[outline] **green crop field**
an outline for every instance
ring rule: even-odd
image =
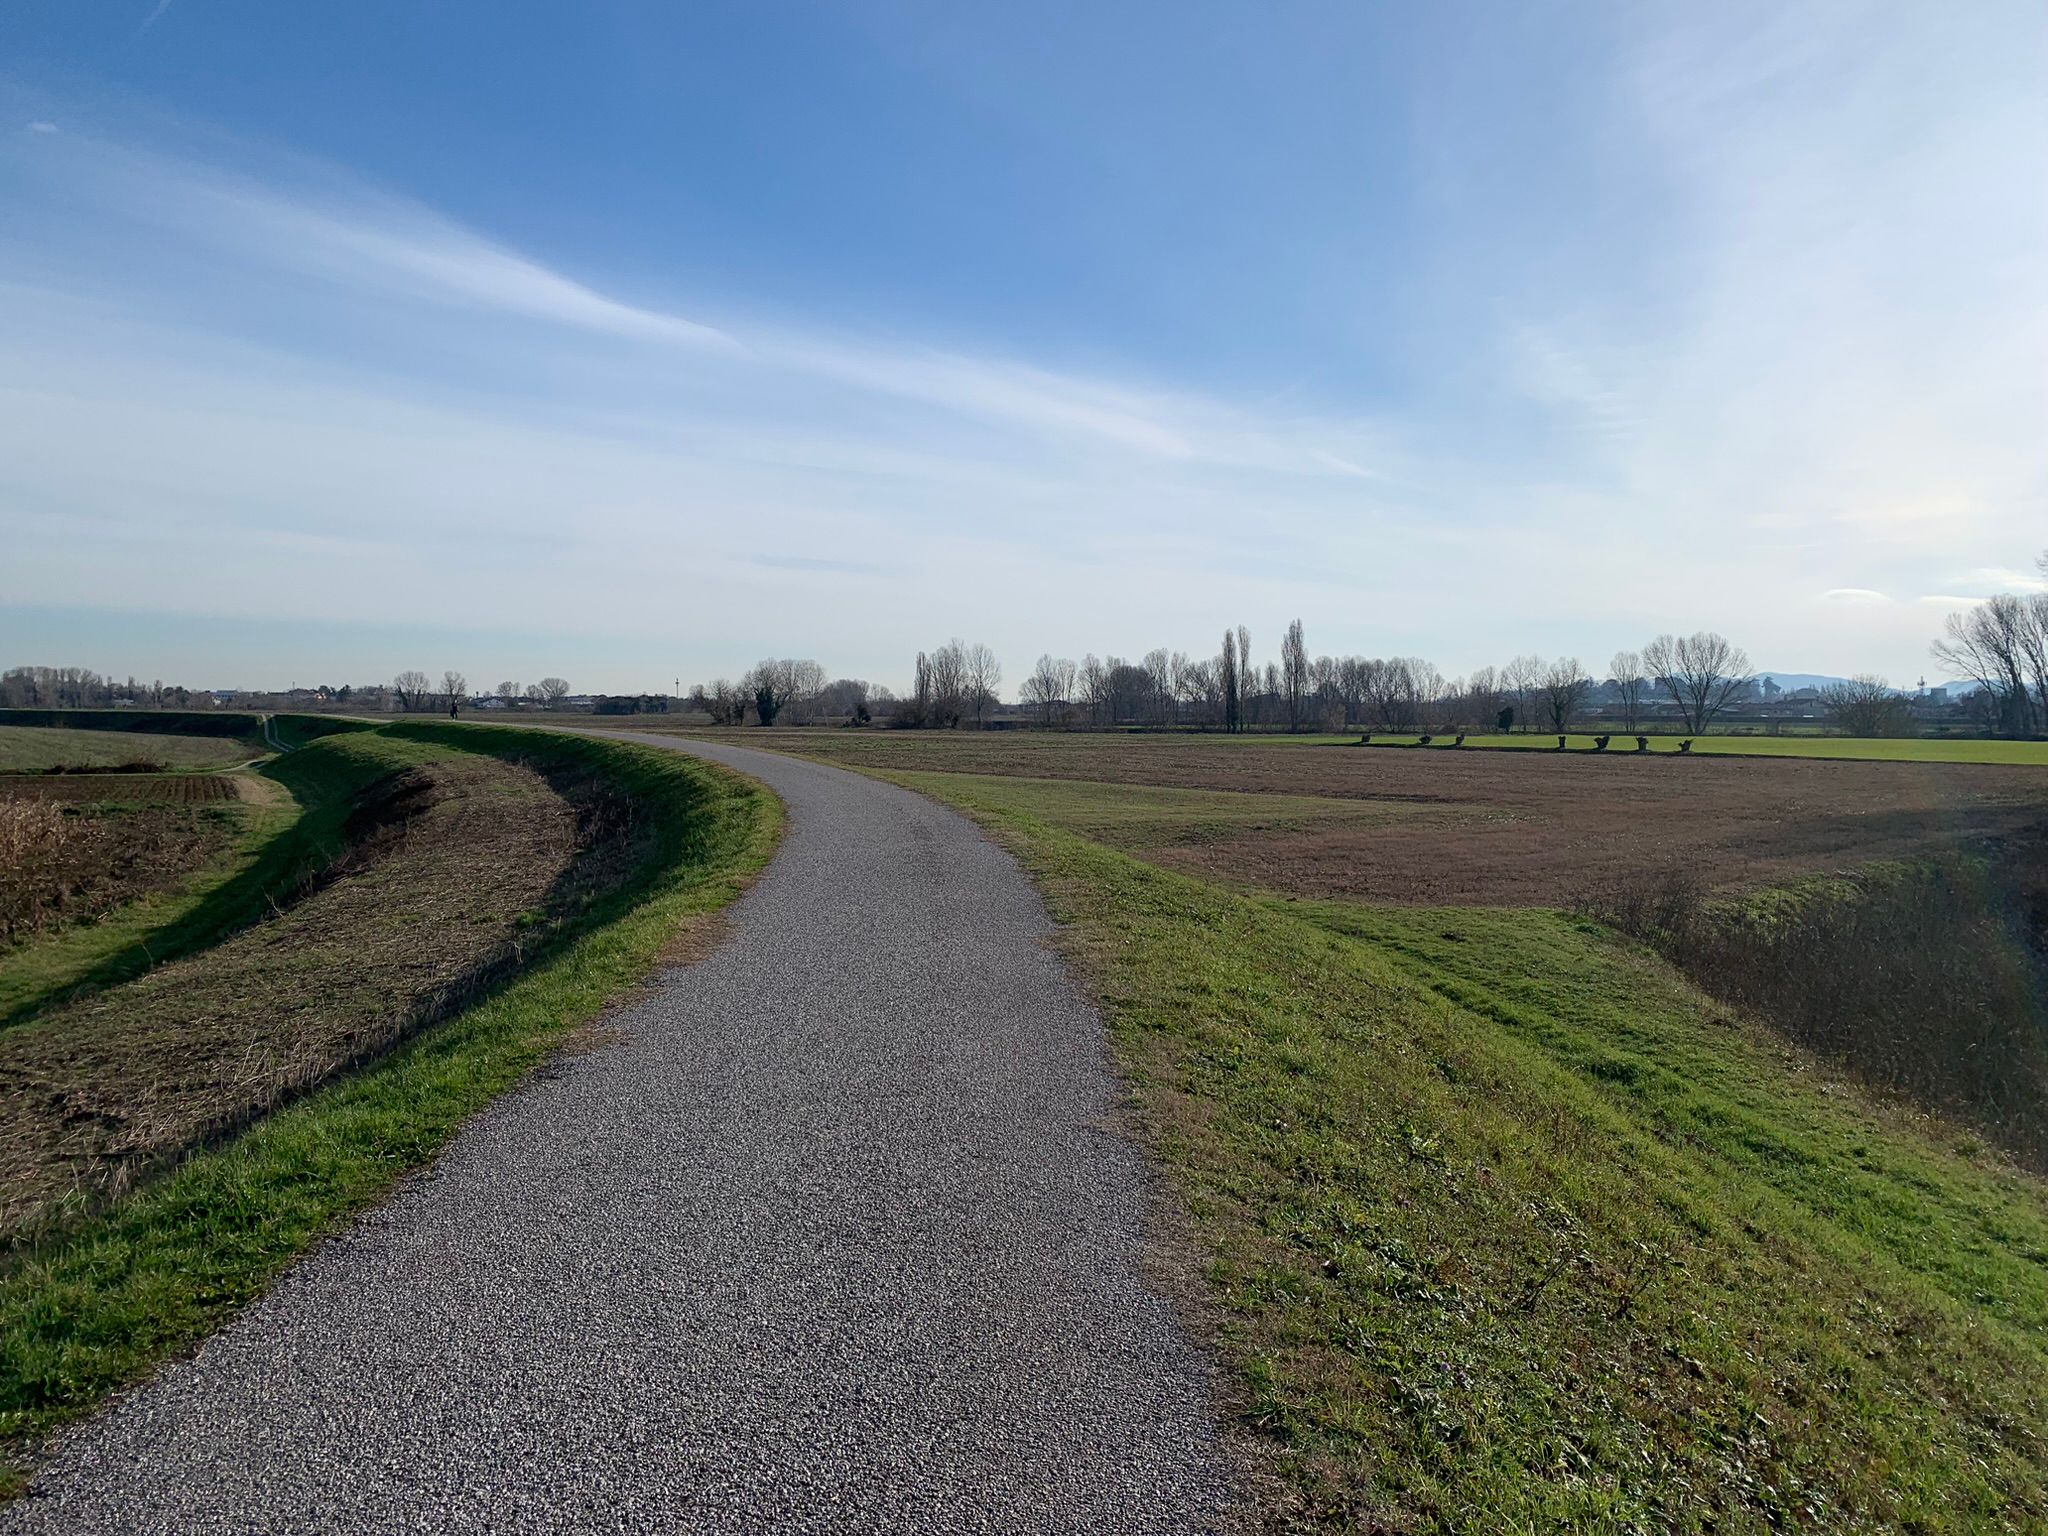
[[[2048,741],[1887,738],[1856,738],[1816,735],[1784,736],[1709,735],[1692,739],[1694,754],[1828,759],[1862,761],[2048,766]],[[1492,734],[1468,736],[1463,749],[1453,747],[1451,736],[1437,736],[1429,748],[1420,748],[1415,734],[1399,735],[1374,733],[1373,745],[1420,750],[1459,750],[1490,749],[1556,751],[1556,734]],[[1680,736],[1652,735],[1648,737],[1650,753],[1677,755]],[[1637,752],[1632,735],[1616,734],[1606,752],[1612,755],[1629,755]],[[1574,732],[1567,736],[1567,751],[1594,751],[1594,735]],[[1329,743],[1358,740],[1356,735],[1285,738],[1294,741]]]
[[[105,769],[143,762],[167,770],[212,770],[251,760],[268,751],[258,737],[156,734],[147,732],[0,725],[0,773],[47,772],[56,769]]]

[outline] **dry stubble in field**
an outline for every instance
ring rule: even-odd
[[[1567,906],[1648,870],[1681,868],[1709,887],[1759,886],[1858,863],[1946,852],[1974,840],[2018,835],[2048,824],[2048,774],[2035,768],[1800,760],[1382,751],[1198,737],[1060,733],[967,733],[749,729],[723,737],[871,771],[960,773],[1039,782],[1034,813],[1191,875],[1298,894],[1407,905]],[[1287,798],[1306,812],[1282,827],[1258,825],[1250,814],[1195,840],[1180,836],[1164,814],[1149,829],[1135,820],[1107,836],[1074,820],[1092,817],[1110,786]]]

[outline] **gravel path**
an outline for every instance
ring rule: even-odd
[[[788,803],[792,824],[773,866],[731,912],[736,932],[709,961],[667,974],[617,1018],[621,1041],[559,1062],[466,1127],[433,1171],[296,1268],[202,1351],[67,1438],[29,1496],[0,1512],[2,1532],[1191,1532],[1215,1528],[1227,1496],[1206,1365],[1139,1273],[1147,1177],[1136,1154],[1107,1127],[1114,1100],[1097,1018],[1042,943],[1050,924],[1022,871],[953,812],[843,771],[737,748],[690,745],[768,782]]]

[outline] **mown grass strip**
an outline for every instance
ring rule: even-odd
[[[781,825],[781,806],[761,788],[715,765],[659,749],[486,727],[416,725],[390,728],[378,747],[351,737],[350,750],[481,751],[606,776],[654,820],[651,851],[623,885],[592,905],[554,948],[495,994],[374,1063],[307,1096],[218,1148],[200,1153],[110,1210],[11,1258],[0,1275],[0,1443],[19,1458],[36,1437],[93,1409],[110,1393],[219,1327],[310,1245],[384,1197],[399,1177],[428,1163],[467,1117],[519,1080],[565,1036],[646,973],[683,925],[726,904],[769,859]]]
[[[976,813],[1034,872],[1076,961],[1095,984],[1146,1138],[1187,1206],[1243,1419],[1272,1454],[1275,1521],[1335,1530],[1523,1531],[2022,1530],[2048,1522],[2048,1196],[2040,1182],[1888,1118],[1725,1018],[1644,954],[1548,913],[1448,914],[1337,922],[1333,910],[1235,894],[1146,865],[1016,810],[999,783],[896,775]]]

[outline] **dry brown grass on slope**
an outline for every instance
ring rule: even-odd
[[[234,821],[222,812],[167,806],[68,808],[51,800],[0,801],[0,952],[51,925],[89,920],[127,901],[174,886],[214,857],[234,835]]]
[[[406,770],[356,816],[349,852],[283,911],[217,946],[0,1036],[0,1238],[12,1237],[57,1210],[114,1194],[149,1166],[219,1136],[356,1061],[372,1057],[501,975],[544,931],[556,896],[579,882],[571,873],[581,841],[578,810],[532,771],[489,758],[465,757]]]

